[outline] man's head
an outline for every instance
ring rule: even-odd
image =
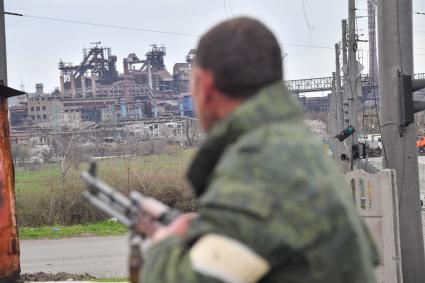
[[[242,17],[223,22],[208,31],[200,40],[192,72],[191,94],[202,126],[205,130],[209,130],[215,123],[226,116],[241,103],[252,96],[263,87],[273,82],[283,79],[282,59],[281,50],[276,39],[270,30],[257,20]]]

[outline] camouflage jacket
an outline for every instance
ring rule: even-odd
[[[186,238],[169,237],[148,250],[141,281],[147,283],[238,282],[242,283],[269,282],[288,283],[292,282],[361,283],[375,282],[373,267],[377,259],[374,247],[362,221],[357,214],[343,179],[328,156],[326,156],[320,141],[312,136],[304,121],[299,105],[285,88],[281,81],[267,87],[241,105],[226,118],[216,125],[194,159],[187,175],[198,198],[199,218],[192,223]]]

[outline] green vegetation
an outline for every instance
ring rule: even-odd
[[[18,194],[19,193],[26,190],[33,190],[42,189],[52,180],[60,178],[60,173],[59,166],[55,164],[46,164],[38,169],[34,170],[25,169],[17,166],[15,173],[15,188]]]
[[[81,224],[69,226],[58,225],[52,226],[34,227],[25,227],[19,229],[19,233],[20,239],[47,239],[62,238],[84,236],[108,236],[123,235],[127,233],[127,228],[120,224],[114,221],[109,220],[105,220],[100,222],[96,223]],[[109,282],[116,282],[114,281],[106,281]]]
[[[145,173],[154,172],[160,170],[172,170],[178,168],[179,166],[187,164],[194,154],[194,149],[189,149],[187,150],[182,150],[169,154],[150,155],[144,156],[98,160],[98,166],[99,174],[102,178],[107,177],[110,173],[117,174],[127,173],[127,165],[131,171],[147,172]],[[33,190],[44,189],[52,185],[52,183],[59,182],[61,177],[60,168],[60,164],[47,163],[39,166],[39,168],[34,169],[19,167],[16,168],[15,177],[15,186],[18,194],[27,190]],[[88,167],[87,163],[83,163],[79,168],[71,168],[68,174],[73,175],[77,175]]]
[[[83,279],[83,281],[101,282],[129,282],[129,278],[125,277],[121,277],[123,278],[94,278]]]
[[[50,164],[41,165],[37,168],[16,168],[16,201],[18,227],[37,227],[62,225],[67,226],[78,224],[95,223],[109,218],[85,200],[82,196],[85,186],[80,179],[79,174],[89,166],[86,162],[76,166],[69,166],[65,174],[62,174],[60,164]],[[98,175],[107,183],[126,194],[133,190],[137,190],[144,194],[158,199],[168,205],[184,211],[192,211],[196,208],[193,195],[185,179],[186,169],[195,151],[193,149],[185,150],[177,148],[165,154],[98,160]],[[84,233],[79,230],[69,231],[65,229],[57,230],[55,236],[63,233],[67,236]],[[21,228],[23,234],[38,236],[29,228]]]

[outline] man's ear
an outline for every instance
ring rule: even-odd
[[[216,91],[215,83],[215,79],[213,74],[211,71],[207,70],[202,70],[200,74],[202,78],[200,81],[202,82],[202,85],[204,92],[205,103],[210,103],[213,99],[214,98],[214,94]]]

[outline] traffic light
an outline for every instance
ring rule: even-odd
[[[355,160],[362,159],[366,158],[366,145],[363,143],[360,143],[352,145],[352,160]]]
[[[343,101],[343,114],[344,122],[346,123],[350,123],[349,106],[349,102],[347,101]]]
[[[336,136],[334,137],[336,138],[341,142],[348,138],[350,136],[356,131],[355,128],[350,125],[339,134]]]

